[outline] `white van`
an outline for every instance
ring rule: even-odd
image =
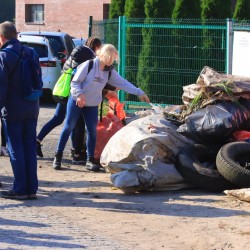
[[[69,34],[63,32],[59,32],[39,31],[23,31],[23,32],[18,33],[22,35],[37,36],[46,37],[48,40],[53,51],[52,51],[54,56],[61,60],[61,65],[63,68],[63,65],[67,59],[69,57],[75,46],[71,37]]]
[[[49,91],[50,93],[51,94],[55,84],[60,76],[61,74],[61,61],[56,57],[55,57],[51,47],[48,40],[44,37],[34,36],[22,35],[18,34],[18,39],[21,43],[22,44],[32,48],[36,51],[39,57],[40,64],[42,71],[43,88],[45,91]]]

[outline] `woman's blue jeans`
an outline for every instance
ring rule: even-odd
[[[57,148],[57,152],[62,153],[63,153],[65,147],[71,132],[74,128],[79,118],[80,117],[84,118],[86,127],[87,136],[86,140],[87,154],[87,158],[94,157],[94,154],[96,142],[96,130],[98,119],[98,106],[89,107],[85,107],[81,108],[76,105],[76,101],[70,96],[68,100],[66,118],[64,126],[60,135],[60,137]]]
[[[66,115],[66,111],[67,103],[58,103],[55,110],[54,116],[43,126],[38,135],[37,138],[41,141],[56,127],[63,123],[64,120]]]
[[[39,133],[37,137],[38,140],[41,141],[56,127],[62,124],[65,118],[66,114],[67,106],[67,102],[65,103],[58,103],[56,107],[54,115],[42,128]],[[75,149],[75,153],[78,154],[86,148],[84,142],[85,126],[84,121],[83,119],[79,119],[71,134],[72,147]]]
[[[31,120],[17,121],[8,121],[4,120],[6,132],[6,136],[10,159],[11,164],[14,176],[13,190],[16,194],[23,195],[27,195],[36,194],[38,187],[37,166],[36,143],[36,133],[37,119],[29,119]]]

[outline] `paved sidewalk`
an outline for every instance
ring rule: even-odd
[[[5,200],[1,200],[0,235],[0,249],[44,249],[48,248],[57,249],[81,249],[85,248],[92,249],[121,249],[120,245],[95,235],[90,235],[87,228],[81,228],[80,226],[69,221],[64,217],[59,216],[48,213],[45,209],[40,209],[39,207],[33,206],[34,201],[22,202]]]
[[[95,235],[92,231],[85,228],[80,224],[76,223],[60,214],[53,214],[53,210],[52,208],[40,206],[44,199],[51,199],[48,197],[44,197],[39,194],[39,200],[20,201],[1,198],[0,207],[0,249],[50,249],[119,249],[123,249],[121,245],[105,238],[99,235]]]
[[[75,211],[80,209],[74,210],[74,198],[66,192],[71,189],[68,185],[69,181],[74,186],[78,187],[79,183],[84,183],[81,178],[83,166],[71,166],[71,160],[66,164],[66,168],[73,171],[61,171],[57,172],[51,167],[54,153],[62,125],[52,131],[46,138],[43,150],[45,155],[43,159],[39,158],[38,164],[39,187],[37,200],[21,201],[0,198],[0,249],[91,249],[123,249],[120,243],[114,242],[112,238],[107,238],[98,233],[90,225],[85,225],[85,221],[79,218]],[[13,177],[10,163],[8,157],[0,157],[0,182],[3,184],[0,190],[8,190],[12,187]],[[54,110],[54,106],[51,107],[41,108],[40,113],[38,127],[38,131],[44,123],[53,116]],[[71,145],[69,140],[64,158],[68,157],[69,150]],[[85,174],[89,174],[88,178],[93,179],[90,172]],[[65,188],[65,192],[60,193],[63,188]],[[70,212],[72,208],[72,217]],[[77,188],[79,192],[82,190]]]

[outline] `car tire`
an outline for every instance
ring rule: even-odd
[[[217,151],[211,150],[204,146],[198,148],[195,146],[191,148],[182,148],[179,153],[177,159],[176,167],[177,169],[186,181],[202,189],[216,192],[220,192],[224,190],[229,189],[235,188],[235,186],[231,183],[222,177],[220,173],[215,168],[215,160]],[[209,167],[206,165],[210,165]]]
[[[233,142],[227,144],[223,146],[222,147],[219,151],[216,158],[216,163],[218,170],[224,178],[241,188],[249,188],[250,186],[250,144],[246,142]]]

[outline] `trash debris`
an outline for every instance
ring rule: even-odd
[[[223,192],[229,196],[232,196],[240,200],[250,202],[250,188],[244,188],[240,189],[230,190],[226,190]]]

